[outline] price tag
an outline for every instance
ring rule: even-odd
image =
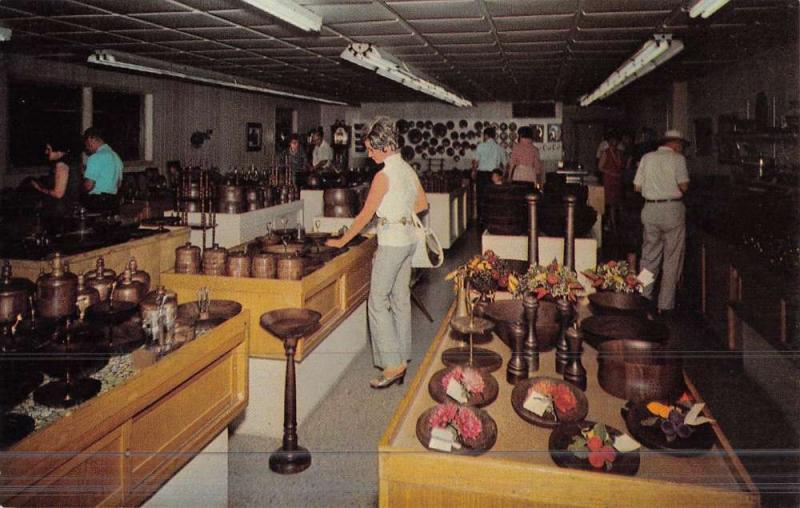
[[[454,446],[455,442],[455,436],[453,431],[449,428],[436,427],[431,430],[431,438],[429,444],[429,448],[439,450],[445,452],[450,452]]]
[[[613,447],[620,452],[623,453],[631,452],[640,448],[642,445],[626,434],[622,434],[614,439]]]
[[[715,421],[711,419],[700,415],[705,406],[705,403],[695,403],[687,414],[684,418],[684,423],[691,426],[696,426],[701,425],[705,423],[709,423]]]
[[[448,396],[449,396],[461,404],[465,404],[468,400],[468,395],[465,389],[458,381],[451,377],[448,383],[446,392]]]
[[[542,418],[548,410],[552,411],[552,401],[546,396],[537,392],[533,391],[529,397],[525,401],[523,405],[524,408]]]
[[[637,278],[642,284],[644,286],[648,286],[653,283],[655,279],[652,272],[646,269],[642,269]]]

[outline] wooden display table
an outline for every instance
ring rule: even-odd
[[[303,223],[303,201],[299,200],[288,203],[272,206],[253,211],[236,214],[219,213],[215,215],[217,224],[215,236],[216,243],[222,247],[230,248],[252,240],[265,234],[268,222],[272,222],[274,228],[282,228],[281,220],[285,218],[287,222],[287,227],[291,228]],[[191,241],[193,245],[202,246],[202,241],[201,214],[196,212],[188,213],[188,223],[193,226],[191,233]],[[212,233],[210,227],[206,231],[206,247],[212,247]],[[177,216],[178,212],[171,210],[165,214],[169,216]],[[206,221],[210,221],[210,214],[206,213]]]
[[[135,506],[143,503],[211,441],[244,409],[248,401],[247,338],[250,314],[245,311],[151,365],[142,369],[121,384],[77,407],[65,416],[27,437],[0,455],[0,503],[7,506],[35,505],[40,506]]]
[[[136,239],[83,253],[64,257],[65,262],[68,263],[70,271],[79,275],[95,268],[98,257],[103,256],[106,268],[113,269],[119,274],[126,268],[130,259],[136,258],[138,269],[146,272],[151,276],[151,286],[160,285],[160,273],[175,266],[175,249],[189,241],[189,228],[183,227],[170,227],[163,232],[144,238]],[[49,261],[38,261],[10,259],[14,276],[27,278],[35,282],[42,271],[51,272],[51,267]]]
[[[428,381],[434,373],[444,367],[440,359],[442,352],[456,343],[450,339],[449,320],[455,310],[451,308],[432,343],[406,396],[401,403],[379,444],[379,506],[758,506],[759,495],[749,476],[717,424],[713,424],[718,441],[708,455],[689,458],[679,458],[642,449],[640,471],[632,477],[559,468],[551,459],[548,450],[549,429],[536,427],[522,420],[513,410],[510,399],[513,387],[505,381],[505,367],[493,373],[501,387],[496,402],[484,408],[497,421],[498,437],[493,449],[479,457],[459,456],[425,450],[415,435],[415,425],[420,414],[435,404],[428,392]],[[597,352],[586,346],[582,361],[588,372],[587,397],[589,401],[588,420],[603,422],[624,431],[626,426],[619,412],[625,401],[607,394],[597,383]],[[542,353],[539,374],[561,379],[554,371],[554,352]],[[510,350],[496,337],[491,343],[480,345],[499,353],[507,363]],[[697,400],[702,400],[688,378],[687,383]]]
[[[238,301],[256,317],[270,310],[288,307],[310,308],[322,313],[321,326],[318,331],[300,340],[296,357],[301,362],[320,342],[366,298],[369,288],[373,254],[377,246],[377,238],[370,238],[326,263],[320,268],[300,280],[286,280],[176,274],[171,270],[161,275],[162,284],[177,292],[179,301],[196,300],[198,289],[205,287],[209,288],[212,299],[228,299]],[[250,354],[255,357],[284,360],[285,356],[282,342],[261,328],[257,318],[250,325]]]

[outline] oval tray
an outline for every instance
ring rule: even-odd
[[[714,445],[716,440],[712,425],[708,423],[694,427],[694,431],[687,439],[677,438],[673,442],[668,442],[659,425],[653,426],[647,426],[641,425],[641,421],[654,416],[646,407],[645,403],[629,403],[627,410],[623,408],[622,412],[628,431],[633,438],[648,448],[674,456],[683,457],[691,457],[706,454]]]
[[[481,435],[477,438],[478,444],[474,447],[469,447],[462,443],[462,448],[458,449],[453,449],[450,453],[456,455],[480,455],[490,450],[495,444],[497,437],[497,424],[487,412],[481,409],[469,407],[470,410],[476,413],[482,424],[482,430]],[[428,422],[431,415],[438,406],[433,406],[421,414],[417,421],[416,428],[416,435],[422,446],[428,449],[432,430]]]
[[[527,379],[516,384],[512,392],[511,400],[512,406],[516,413],[524,420],[534,425],[549,428],[554,428],[560,425],[568,424],[581,421],[588,415],[588,401],[583,391],[566,381],[547,377],[536,377]],[[567,385],[575,396],[577,401],[576,407],[571,413],[565,414],[559,414],[559,420],[546,416],[540,417],[534,413],[524,408],[525,399],[531,386],[535,383],[545,381],[555,384]]]
[[[497,398],[499,391],[499,385],[496,379],[488,372],[484,370],[476,369],[480,374],[484,381],[485,385],[484,393],[477,395],[469,395],[466,405],[477,407],[483,407],[492,403]],[[442,380],[446,374],[456,367],[439,370],[433,374],[428,384],[429,395],[437,402],[456,402],[447,395],[446,390],[442,385]]]
[[[607,473],[633,476],[638,472],[640,464],[640,454],[638,450],[626,453],[616,452],[618,456],[609,470],[594,468],[587,459],[582,459],[576,456],[566,448],[572,443],[572,438],[580,433],[582,428],[594,426],[595,422],[589,421],[567,424],[556,427],[551,434],[549,440],[549,450],[552,460],[560,467],[603,473]],[[614,436],[621,435],[622,432],[606,424],[607,431]]]

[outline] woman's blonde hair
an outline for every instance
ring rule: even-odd
[[[378,117],[373,123],[366,137],[373,149],[381,151],[387,149],[390,151],[396,151],[398,147],[397,137],[394,126],[394,122],[389,117]]]

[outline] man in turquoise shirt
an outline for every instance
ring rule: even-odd
[[[484,142],[479,145],[476,149],[474,158],[472,162],[472,179],[477,181],[477,204],[479,220],[483,225],[484,221],[483,202],[485,198],[485,189],[490,183],[490,176],[492,171],[499,168],[505,173],[507,169],[507,159],[505,151],[495,140],[496,134],[495,128],[490,127],[483,130]]]
[[[107,194],[116,195],[122,179],[123,163],[121,159],[104,141],[100,132],[91,126],[83,134],[85,149],[90,155],[88,159],[84,176],[84,186],[90,195]]]

